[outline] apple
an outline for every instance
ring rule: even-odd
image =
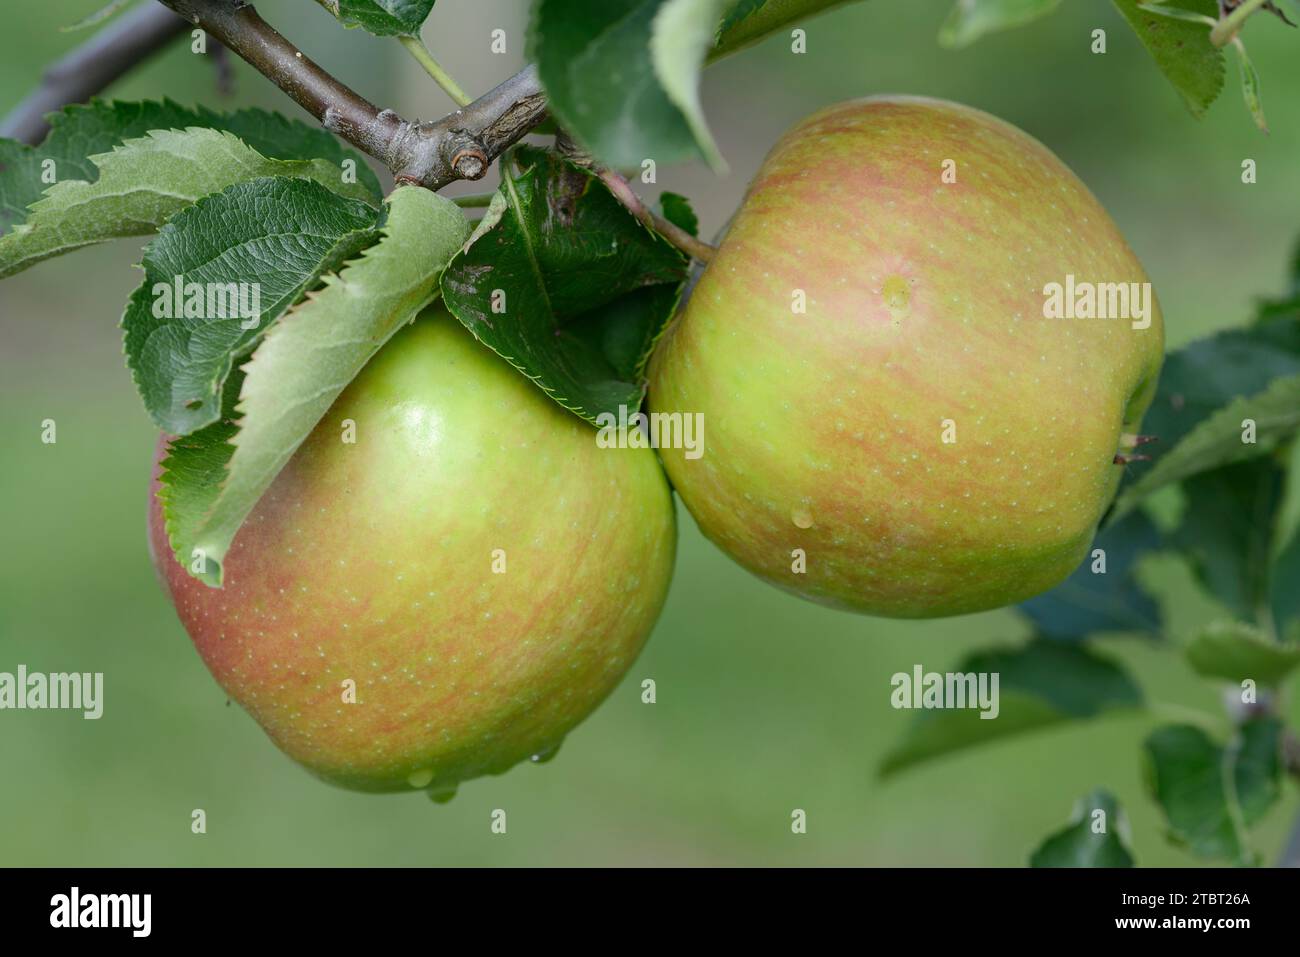
[[[691,459],[679,449],[660,450],[670,480],[705,534],[745,568],[780,587],[829,605],[890,617],[931,617],[974,612],[1020,601],[1055,586],[1081,563],[1123,472],[1122,463],[1154,391],[1163,356],[1163,321],[1142,267],[1101,205],[1062,162],[1028,134],[976,109],[925,98],[888,96],[843,103],[816,113],[787,132],[765,159],[715,256],[651,359],[651,412],[701,414],[709,435],[702,456]]]
[[[150,531],[153,560],[200,655],[219,683],[288,755],[324,779],[359,791],[424,791],[441,798],[467,778],[504,771],[525,758],[543,759],[611,692],[634,661],[661,610],[672,573],[676,531],[670,489],[651,449],[598,449],[595,430],[560,407],[437,306],[395,336],[350,384],[258,503],[227,554],[225,587],[217,591],[192,578],[171,556],[156,495],[151,494]],[[356,442],[343,440],[350,419]]]

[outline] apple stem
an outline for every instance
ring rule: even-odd
[[[1210,39],[1212,44],[1217,47],[1225,46],[1234,39],[1247,18],[1261,8],[1273,13],[1289,25],[1294,26],[1282,10],[1270,0],[1246,0],[1230,10],[1225,0],[1220,0],[1219,4],[1221,19],[1211,30]]]
[[[715,247],[699,239],[680,227],[655,213],[647,207],[622,175],[606,167],[593,165],[592,169],[620,203],[645,226],[661,236],[672,245],[694,259],[707,264],[717,251]]]

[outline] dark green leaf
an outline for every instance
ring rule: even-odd
[[[1282,725],[1274,718],[1260,717],[1243,724],[1227,747],[1218,746],[1202,729],[1187,725],[1166,726],[1153,732],[1145,742],[1151,791],[1167,817],[1170,839],[1202,857],[1224,858],[1240,864],[1255,863],[1255,855],[1248,843],[1247,829],[1258,821],[1278,798],[1280,789]]]
[[[1187,501],[1182,522],[1170,542],[1186,554],[1203,585],[1240,619],[1254,620],[1267,605],[1270,592],[1270,568],[1275,548],[1275,536],[1287,472],[1272,458],[1258,458],[1195,475],[1183,483]]]
[[[720,23],[718,30],[719,39],[724,36],[741,22],[755,13],[766,4],[768,0],[733,0],[733,4]]]
[[[48,184],[42,182],[42,156],[39,151],[25,144],[12,140],[0,138],[0,236],[6,233],[14,226],[24,221],[28,208],[41,194]]]
[[[686,197],[666,191],[659,196],[659,203],[661,215],[670,222],[694,236],[698,235],[699,224],[698,219]]]
[[[346,27],[360,27],[377,36],[418,36],[420,29],[434,5],[435,0],[317,0],[321,5],[331,13]]]
[[[987,34],[1027,24],[1053,11],[1059,4],[1061,0],[958,0],[940,29],[939,40],[941,45],[953,48],[965,47]]]
[[[1196,425],[1172,448],[1165,451],[1149,470],[1121,492],[1114,509],[1115,516],[1123,515],[1153,491],[1203,472],[1266,455],[1293,437],[1300,428],[1300,373],[1274,379],[1262,392],[1236,399]],[[1253,441],[1246,441],[1247,432],[1243,422],[1253,422]]]
[[[529,56],[535,60],[554,115],[600,160],[609,166],[635,168],[648,159],[662,164],[701,157],[718,169],[723,165],[704,121],[698,95],[699,73],[728,0],[541,0],[535,6],[529,36]]]
[[[1214,622],[1202,629],[1187,646],[1185,653],[1189,662],[1197,673],[1207,677],[1220,678],[1237,683],[1248,680],[1267,687],[1276,686],[1300,664],[1300,645],[1292,643],[1278,644],[1254,626],[1240,622]]]
[[[1157,462],[1198,424],[1239,396],[1253,395],[1272,379],[1300,373],[1300,322],[1278,319],[1243,329],[1229,330],[1195,342],[1167,356],[1161,375],[1157,394],[1143,420],[1143,432],[1158,437],[1159,443],[1142,448]],[[1129,472],[1139,476],[1150,468],[1135,464],[1129,466]]]
[[[786,27],[802,27],[806,22],[819,14],[849,2],[849,0],[738,0],[721,23],[717,42],[711,58],[716,59],[752,45]]]
[[[1290,260],[1287,290],[1280,298],[1268,299],[1261,301],[1257,321],[1257,326],[1276,326],[1288,330],[1296,339],[1300,341],[1300,243],[1297,243]],[[1290,350],[1300,356],[1300,342],[1293,342]]]
[[[634,219],[589,172],[540,149],[522,148],[517,154],[528,167],[521,175],[506,180],[465,249],[453,261],[442,278],[442,292],[447,306],[475,336],[501,355],[565,407],[591,422],[603,412],[617,416],[620,405],[634,413],[644,394],[643,368],[652,343],[673,312],[686,274],[686,258]]]
[[[1282,298],[1263,300],[1259,306],[1259,321],[1265,324],[1284,319],[1293,328],[1300,327],[1300,292],[1295,292],[1290,295]]]
[[[1097,789],[1088,794],[1077,804],[1071,817],[1071,824],[1046,839],[1033,854],[1030,860],[1030,867],[1134,867],[1134,861],[1129,846],[1128,822],[1119,801],[1105,789]]]
[[[171,434],[188,434],[220,419],[220,394],[236,359],[250,350],[272,322],[325,274],[375,239],[378,211],[363,202],[345,199],[311,180],[276,177],[238,183],[205,198],[173,217],[146,250],[143,262],[146,277],[129,302],[123,317],[127,359],[149,412],[160,427]],[[191,287],[203,293],[223,290],[227,304],[190,299]],[[232,290],[247,296],[239,301],[255,314],[246,316],[233,307]],[[184,290],[184,304],[174,294],[178,276]]]
[[[1300,624],[1300,529],[1297,529],[1281,551],[1273,567],[1272,606],[1274,621],[1279,631],[1285,635],[1293,625]]]
[[[996,718],[982,718],[980,708],[924,710],[897,747],[890,752],[880,768],[883,776],[955,751],[1073,720],[1091,718],[1116,708],[1141,706],[1142,694],[1135,682],[1118,664],[1082,646],[1037,639],[1020,648],[977,653],[964,660],[953,674],[998,675]],[[905,676],[915,684],[914,674]]]
[[[1134,511],[1117,523],[1106,528],[1096,537],[1087,557],[1074,573],[1055,588],[1018,606],[1046,637],[1076,641],[1096,632],[1137,631],[1158,634],[1161,628],[1160,606],[1142,589],[1135,576],[1136,565],[1144,555],[1158,550],[1162,545],[1159,532],[1144,512]],[[1105,555],[1096,555],[1099,548]]]
[[[49,115],[51,129],[44,142],[35,148],[0,139],[0,235],[26,219],[26,210],[52,183],[42,181],[42,161],[51,160],[54,183],[72,180],[97,181],[100,171],[89,157],[105,153],[129,139],[141,137],[153,130],[178,130],[199,127],[231,132],[267,159],[294,160],[320,159],[339,167],[350,161],[358,182],[378,201],[383,194],[377,177],[359,154],[344,147],[325,130],[260,109],[246,109],[231,113],[217,113],[203,106],[193,110],[166,99],[159,101],[128,102],[95,100],[88,104],[71,105]]]
[[[1161,71],[1177,90],[1193,115],[1200,117],[1219,94],[1224,84],[1225,68],[1223,52],[1209,41],[1210,25],[1165,16],[1140,9],[1141,0],[1113,0],[1115,5],[1137,34],[1144,47],[1151,53]],[[1168,0],[1162,5],[1217,19],[1218,13],[1216,0]]]

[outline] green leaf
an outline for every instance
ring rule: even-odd
[[[777,31],[790,26],[802,26],[805,22],[821,13],[843,5],[850,0],[739,0],[730,10],[720,26],[718,39],[710,59],[717,59],[761,41]]]
[[[717,171],[726,171],[726,166],[708,128],[700,98],[700,74],[707,53],[714,42],[717,25],[729,0],[665,0],[654,19],[650,47],[651,59],[655,75],[668,98],[683,116],[706,162]]]
[[[376,36],[419,36],[420,29],[434,5],[435,0],[317,0],[321,5],[332,14],[345,26],[351,28],[360,27]]]
[[[1300,374],[1275,379],[1264,391],[1252,396],[1238,398],[1194,427],[1177,445],[1164,453],[1149,471],[1120,494],[1113,515],[1122,515],[1152,492],[1170,483],[1178,482],[1205,471],[1268,454],[1300,430]],[[1255,442],[1244,442],[1242,423],[1247,420],[1255,422]]]
[[[42,155],[35,149],[25,144],[13,140],[0,138],[0,237],[25,218],[30,204],[36,201],[45,186],[42,182]]]
[[[1117,799],[1105,789],[1096,789],[1083,798],[1074,808],[1070,825],[1047,838],[1031,856],[1030,867],[1075,867],[1126,868],[1135,866],[1129,843],[1129,827],[1126,816]]]
[[[237,406],[245,377],[242,369],[236,367],[224,383],[220,419],[195,433],[170,439],[166,456],[162,462],[158,498],[163,510],[166,532],[176,560],[187,567],[190,574],[209,584],[219,584],[222,571],[219,559],[210,559],[204,551],[193,545],[225,482],[234,447],[231,443],[239,430]]]
[[[723,166],[700,110],[698,87],[700,69],[727,0],[540,0],[535,7],[529,35],[529,56],[535,61],[553,113],[599,160],[609,166],[635,168],[648,158],[662,164],[700,157],[719,169]]]
[[[1055,10],[1061,0],[958,0],[940,29],[939,42],[942,46],[953,48],[965,47],[987,34],[1023,25],[1038,19]]]
[[[1258,73],[1247,55],[1244,44],[1239,36],[1233,38],[1233,46],[1237,54],[1243,96],[1246,106],[1258,128],[1263,132],[1268,133],[1268,127],[1264,114],[1259,90],[1260,84]]]
[[[898,745],[886,757],[879,772],[884,776],[959,750],[1073,720],[1092,718],[1117,708],[1138,707],[1143,703],[1140,689],[1119,665],[1079,645],[1036,639],[1021,648],[977,653],[967,658],[952,673],[998,675],[996,718],[982,718],[979,708],[924,710]]]
[[[661,215],[667,220],[693,236],[698,236],[699,222],[687,198],[676,193],[665,191],[659,196],[659,206]]]
[[[1078,640],[1098,632],[1143,632],[1157,634],[1161,631],[1160,607],[1142,588],[1134,574],[1141,557],[1162,548],[1160,533],[1144,512],[1134,511],[1120,521],[1104,529],[1095,539],[1087,557],[1069,578],[1051,590],[1021,604],[1018,608],[1033,621],[1038,631],[1046,637],[1065,640]],[[1095,555],[1099,548],[1105,555]]]
[[[685,257],[633,218],[591,173],[541,149],[519,148],[515,154],[528,166],[520,176],[506,178],[467,245],[442,276],[442,292],[448,309],[479,339],[521,371],[561,405],[593,423],[602,412],[617,416],[620,405],[635,413],[644,394],[644,368],[652,345],[676,306],[688,269]]]
[[[295,176],[313,179],[347,197],[368,201],[370,194],[363,184],[344,182],[339,168],[322,159],[285,161],[268,159],[231,134],[216,130],[196,128],[181,132],[159,129],[122,144],[111,152],[91,157],[101,173],[94,183],[78,180],[57,182],[31,209],[27,222],[0,238],[0,279],[48,258],[109,239],[152,233],[177,212],[200,198],[237,182],[269,176]]]
[[[299,160],[318,159],[355,172],[355,179],[364,186],[375,204],[383,197],[379,181],[360,154],[345,148],[328,131],[260,109],[245,109],[232,113],[217,113],[205,107],[185,108],[166,98],[161,101],[128,102],[92,100],[89,104],[70,105],[49,115],[51,130],[42,144],[34,148],[7,140],[0,141],[0,235],[24,220],[29,206],[36,202],[51,183],[43,181],[42,173],[48,168],[57,183],[66,180],[96,181],[100,173],[90,157],[108,152],[126,140],[142,137],[152,130],[183,130],[193,126],[228,131],[268,159]]]
[[[734,0],[730,8],[720,23],[718,29],[718,35],[719,39],[735,27],[742,21],[750,17],[766,5],[767,0]]]
[[[1158,437],[1159,443],[1142,447],[1157,462],[1207,417],[1227,406],[1234,398],[1256,394],[1263,384],[1280,377],[1300,374],[1300,321],[1277,318],[1248,328],[1225,331],[1197,341],[1167,356],[1161,374],[1157,394],[1143,420],[1143,432]],[[1144,463],[1136,462],[1128,466],[1126,474],[1139,477],[1151,468]]]
[[[178,560],[209,585],[221,585],[224,558],[238,530],[266,489],[346,386],[391,337],[436,296],[438,274],[467,237],[468,223],[453,202],[421,188],[406,186],[392,192],[381,240],[369,249],[276,323],[247,364],[227,381],[224,419],[189,437],[173,441],[163,467],[161,496],[169,539]]]
[[[1280,789],[1282,725],[1272,717],[1260,717],[1244,723],[1226,748],[1215,743],[1199,728],[1186,725],[1167,726],[1152,733],[1145,742],[1150,787],[1168,822],[1170,839],[1202,857],[1225,858],[1240,864],[1254,863],[1256,858],[1248,843],[1247,829],[1260,820],[1278,797]]]
[[[1243,622],[1214,622],[1202,629],[1186,647],[1185,654],[1193,669],[1202,676],[1224,679],[1236,683],[1250,679],[1260,686],[1275,687],[1300,665],[1300,645],[1294,643],[1278,644],[1254,626]]]
[[[264,178],[235,184],[194,204],[173,217],[144,252],[144,280],[131,297],[122,319],[128,363],[150,416],[165,432],[182,436],[215,422],[221,417],[220,392],[237,358],[249,352],[275,320],[321,278],[374,240],[379,212],[364,202],[344,198],[313,181],[293,178]],[[226,301],[206,301],[209,293],[223,293]]]
[[[1209,41],[1209,25],[1143,11],[1138,0],[1113,0],[1114,4],[1133,29],[1162,72],[1178,91],[1191,113],[1199,119],[1220,93],[1224,84],[1225,66],[1223,52]],[[1217,0],[1168,0],[1163,6],[1217,19]]]
[[[1187,556],[1200,581],[1237,617],[1253,620],[1268,605],[1271,579],[1270,571],[1286,476],[1285,469],[1270,458],[1260,458],[1201,473],[1185,481],[1186,506],[1182,521],[1170,541]]]
[[[1294,624],[1300,624],[1300,529],[1297,529],[1279,554],[1273,568],[1272,609],[1275,625],[1283,634]]]

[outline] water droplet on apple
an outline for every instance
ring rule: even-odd
[[[439,804],[446,804],[456,797],[457,793],[457,787],[453,785],[448,787],[433,790],[428,793],[429,799],[433,802]]]
[[[814,523],[812,514],[807,508],[801,507],[796,507],[791,514],[791,520],[796,527],[803,529],[811,528]]]
[[[543,764],[553,760],[560,748],[559,743],[553,746],[542,750],[534,754],[530,757],[530,761],[535,764]]]
[[[432,781],[434,777],[434,772],[432,768],[425,768],[412,772],[408,777],[408,783],[412,788],[421,789],[429,785]]]

